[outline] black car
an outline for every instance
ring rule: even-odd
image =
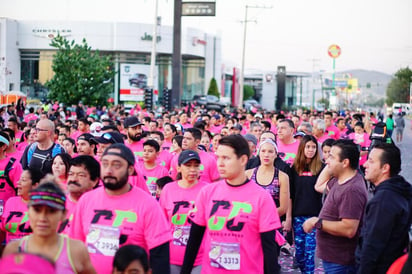
[[[145,88],[147,85],[147,78],[148,78],[145,74],[137,73],[135,74],[134,74],[129,78],[129,82],[130,86],[134,86],[140,88]]]
[[[202,106],[208,110],[215,110],[220,111],[227,106],[223,103],[219,101],[219,98],[213,95],[195,95],[193,98],[193,102],[198,106]]]

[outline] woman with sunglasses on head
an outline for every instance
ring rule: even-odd
[[[305,233],[302,226],[305,221],[309,218],[318,215],[322,206],[321,198],[321,194],[315,191],[314,187],[318,177],[325,165],[322,162],[320,155],[318,142],[314,136],[310,135],[305,135],[301,140],[298,149],[297,155],[293,163],[290,180],[290,190],[292,202],[292,222],[294,234],[295,246],[295,258],[302,273],[314,273],[315,265],[315,256],[316,240],[315,229],[310,233]]]
[[[96,273],[90,261],[90,257],[86,248],[82,242],[68,238],[67,236],[58,234],[57,231],[61,222],[65,220],[66,210],[65,205],[66,199],[65,195],[55,182],[46,182],[41,184],[30,192],[28,204],[28,217],[33,233],[17,241],[10,242],[6,247],[3,256],[14,253],[25,252],[39,254],[54,261],[56,266],[56,273]]]

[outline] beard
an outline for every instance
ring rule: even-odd
[[[128,182],[128,175],[127,170],[126,172],[123,176],[118,179],[115,177],[109,176],[105,176],[103,179],[103,184],[106,189],[113,190],[113,191],[118,190],[124,187]],[[116,182],[114,183],[108,182],[107,179],[112,179]]]
[[[142,138],[142,134],[140,133],[137,135],[133,135],[129,133],[128,132],[128,137],[133,141],[137,142],[141,140]]]

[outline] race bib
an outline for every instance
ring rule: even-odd
[[[86,240],[89,253],[93,253],[100,254],[107,256],[114,256],[119,247],[119,242],[120,232],[119,228],[115,228],[107,226],[102,225],[92,224],[90,227]]]
[[[147,186],[152,197],[156,197],[157,183],[156,185],[157,178],[155,177],[148,177],[147,181],[146,182]]]
[[[212,241],[210,250],[209,255],[211,266],[216,268],[228,270],[240,270],[240,245],[237,243],[221,243]]]
[[[4,211],[4,201],[0,199],[0,216],[2,216]]]
[[[189,237],[190,231],[191,226],[176,226],[175,228],[174,226],[173,239],[173,245],[180,246],[186,246]]]

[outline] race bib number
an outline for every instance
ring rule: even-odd
[[[0,199],[0,216],[2,216],[4,211],[4,201]]]
[[[157,178],[155,177],[148,177],[147,181],[146,182],[147,186],[152,197],[156,197],[157,183],[156,185]]]
[[[209,250],[209,255],[211,266],[216,268],[228,270],[240,270],[240,245],[237,243],[226,243],[212,242],[210,252]]]
[[[175,228],[174,226],[173,239],[173,245],[180,246],[186,246],[189,237],[190,231],[191,226],[176,226]]]
[[[107,256],[114,256],[119,247],[119,242],[120,232],[119,228],[115,228],[107,226],[92,224],[90,227],[86,240],[89,253],[93,253],[100,254]]]

